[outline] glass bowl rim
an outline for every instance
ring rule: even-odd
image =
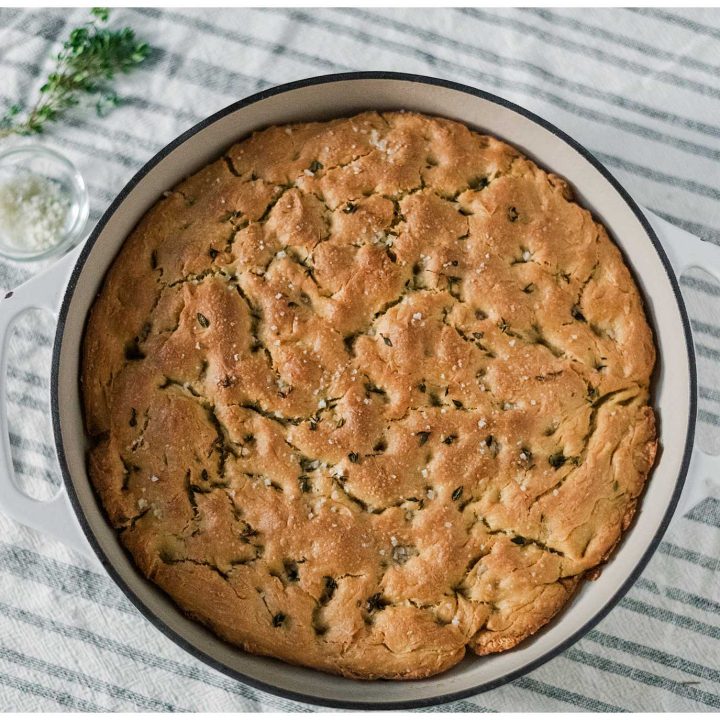
[[[47,258],[73,245],[80,237],[87,221],[89,214],[89,197],[87,187],[82,175],[76,166],[71,160],[61,153],[38,143],[26,143],[0,151],[0,166],[10,157],[30,156],[34,157],[45,156],[54,162],[64,166],[71,180],[71,191],[72,201],[77,204],[78,211],[74,223],[57,243],[48,248],[35,252],[26,252],[9,248],[0,242],[0,255],[12,260],[22,262],[36,261]]]

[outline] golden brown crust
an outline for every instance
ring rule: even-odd
[[[573,202],[566,181],[543,171],[506,144],[450,121],[408,113],[366,113],[350,119],[266,129],[235,145],[220,159],[176,187],[152,208],[127,240],[106,278],[89,319],[84,346],[82,383],[87,429],[94,442],[89,458],[90,475],[107,513],[140,568],[191,615],[246,650],[355,677],[420,678],[459,663],[467,646],[480,655],[509,649],[547,623],[612,550],[631,520],[655,454],[654,414],[647,401],[655,349],[638,292],[618,250],[588,212]]]

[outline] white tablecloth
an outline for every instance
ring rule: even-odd
[[[151,63],[117,84],[125,103],[102,120],[80,109],[41,140],[69,156],[80,168],[91,190],[91,217],[95,221],[132,174],[161,147],[203,117],[261,88],[308,76],[358,69],[408,71],[452,79],[500,94],[550,119],[593,151],[643,205],[708,241],[720,244],[720,10],[595,10],[173,10],[138,9],[112,11],[112,24],[132,24],[155,48]],[[0,516],[0,710],[234,710],[309,709],[302,705],[263,694],[212,670],[174,645],[139,614],[98,566],[42,535]],[[720,501],[707,499],[672,526],[641,579],[603,622],[573,647],[528,676],[490,692],[443,708],[458,710],[709,710],[720,706]],[[59,483],[47,412],[49,349],[53,333],[51,321],[27,317],[13,340],[8,386],[16,477],[38,494]],[[84,21],[87,11],[0,9],[0,107],[31,94],[50,67],[48,55],[71,27]],[[700,377],[699,436],[703,448],[720,451],[720,287],[700,272],[682,281],[696,333]],[[42,266],[0,260],[0,289],[13,288]]]

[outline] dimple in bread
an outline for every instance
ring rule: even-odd
[[[184,610],[226,640],[249,651],[357,678],[421,678],[451,668],[470,650],[479,655],[508,650],[546,624],[609,555],[627,528],[653,462],[656,446],[654,414],[647,401],[655,350],[640,296],[618,249],[588,211],[574,203],[566,181],[537,167],[508,144],[451,121],[417,114],[368,112],[353,118],[265,129],[231,147],[226,154],[165,194],[142,219],[115,259],[91,311],[84,341],[82,380],[91,479],[110,522],[139,568]]]

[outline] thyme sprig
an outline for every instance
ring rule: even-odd
[[[150,48],[147,43],[137,41],[133,30],[129,26],[115,31],[104,26],[109,17],[109,10],[105,8],[92,8],[92,20],[72,30],[56,58],[55,67],[39,90],[36,102],[28,109],[21,103],[12,104],[0,119],[0,138],[12,135],[29,135],[42,133],[47,124],[59,120],[64,112],[80,103],[84,95],[94,99],[97,115],[103,116],[119,103],[119,98],[111,87],[111,82],[118,73],[128,73],[142,63],[149,54]]]

